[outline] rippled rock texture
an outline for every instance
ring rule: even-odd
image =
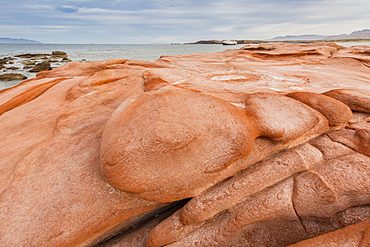
[[[370,47],[361,46],[346,48],[331,43],[304,45],[273,44],[249,45],[237,50],[229,50],[219,53],[164,56],[153,62],[120,59],[82,63],[69,63],[51,71],[38,72],[37,78],[28,80],[15,87],[0,91],[0,185],[0,239],[3,246],[290,246],[370,246]]]

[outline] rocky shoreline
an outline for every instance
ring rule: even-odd
[[[52,70],[40,71],[35,78],[26,80],[14,87],[0,90],[0,240],[3,247],[28,246],[181,247],[185,246],[252,247],[370,246],[370,46],[343,47],[333,43],[309,44],[261,44],[212,53],[166,56],[154,61],[115,59],[82,63],[71,62]]]
[[[68,53],[61,51],[54,51],[49,54],[35,54],[29,53],[25,54],[21,54],[9,57],[4,57],[0,59],[0,70],[1,72],[0,77],[0,81],[11,81],[18,80],[16,81],[27,79],[27,75],[31,73],[36,73],[41,71],[50,70],[58,67],[68,62],[73,61],[68,58]]]

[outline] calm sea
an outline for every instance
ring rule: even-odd
[[[228,49],[237,49],[245,45],[228,46],[218,45],[181,45],[159,44],[136,44],[132,45],[128,44],[0,44],[0,58],[9,57],[21,54],[30,53],[34,54],[38,53],[45,54],[49,54],[53,51],[63,51],[67,53],[69,58],[74,62],[87,61],[92,61],[119,58],[138,60],[152,61],[157,59],[162,55],[175,55],[197,53],[202,53],[222,51]],[[35,73],[28,72],[28,69],[24,69],[20,59],[17,59],[12,66],[20,68],[16,71],[0,70],[0,74],[16,72],[26,75],[29,79],[35,77]],[[10,82],[0,81],[0,90],[9,87],[13,86],[19,83],[19,81],[12,81]],[[370,43],[339,43],[343,46],[360,45],[370,45]],[[51,67],[57,67],[63,64],[61,63],[54,63]]]

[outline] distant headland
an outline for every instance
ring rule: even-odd
[[[17,44],[41,44],[43,43],[38,41],[26,39],[19,38],[21,39],[13,38],[0,37],[0,44],[14,44],[12,43]]]
[[[297,43],[297,42],[301,43],[324,42],[370,42],[370,29],[364,29],[359,31],[355,31],[349,34],[330,35],[324,36],[326,35],[290,35],[274,37],[274,38],[266,40],[234,40],[238,44],[250,44],[271,43],[276,42],[293,43]],[[223,40],[201,40],[196,42],[188,43],[183,44],[223,44]]]

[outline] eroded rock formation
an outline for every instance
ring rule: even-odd
[[[0,239],[3,246],[266,246],[369,246],[370,236],[370,66],[369,47],[362,46],[347,48],[328,43],[306,45],[268,44],[246,46],[238,50],[229,50],[219,53],[166,56],[152,62],[119,59],[84,63],[70,63],[51,71],[38,72],[37,78],[28,80],[15,87],[0,91],[0,161],[1,187],[0,196]]]

